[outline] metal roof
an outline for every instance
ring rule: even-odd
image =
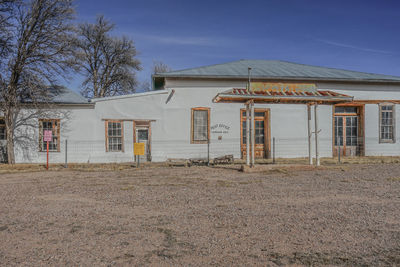
[[[57,86],[49,88],[49,96],[51,103],[60,104],[90,104],[90,101],[84,97],[77,93],[65,87],[61,86]]]
[[[339,69],[308,65],[295,63],[276,60],[241,60],[219,64],[181,70],[155,74],[154,77],[203,78],[247,78],[248,74],[248,68],[251,67],[251,75],[253,79],[275,79],[279,80],[288,79],[296,80],[333,81],[349,81],[372,82],[389,82],[400,83],[400,77],[387,75],[361,72]]]
[[[284,102],[289,103],[304,103],[315,102],[325,104],[332,104],[344,102],[351,102],[353,99],[353,97],[343,94],[327,90],[316,90],[315,92],[303,91],[261,91],[249,91],[248,89],[234,88],[235,89],[228,90],[218,94],[214,97],[213,102],[245,102],[249,100],[253,100],[259,103],[263,102],[276,103]]]

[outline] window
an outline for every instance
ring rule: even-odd
[[[380,105],[380,132],[379,134],[381,143],[394,143],[395,141],[395,122],[394,105]]]
[[[43,152],[47,150],[46,146],[47,146],[46,142],[43,141],[44,131],[47,130],[51,130],[52,132],[52,141],[49,142],[49,151],[54,152],[59,152],[60,150],[60,120],[58,119],[40,119],[39,122],[39,143],[40,145],[39,150]]]
[[[123,122],[121,121],[106,121],[106,151],[109,152],[123,152]]]
[[[192,121],[191,126],[191,143],[207,143],[209,138],[210,130],[210,109],[208,108],[192,108],[191,121]]]
[[[357,107],[349,106],[338,106],[336,107],[335,108],[335,113],[336,113],[343,114],[341,113],[348,114],[357,113],[358,110]]]
[[[6,136],[6,128],[4,119],[0,118],[0,142],[1,140],[5,140],[7,139]]]

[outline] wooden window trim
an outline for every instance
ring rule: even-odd
[[[191,109],[191,134],[190,132],[191,138],[191,144],[207,144],[210,139],[210,108],[206,107],[197,107]],[[208,135],[207,138],[209,140],[199,141],[194,140],[194,112],[197,111],[207,111],[208,116],[207,117],[208,122],[207,129],[208,127],[207,132]]]
[[[396,143],[396,114],[395,109],[396,105],[392,103],[389,103],[385,102],[387,103],[380,103],[379,106],[379,127],[378,131],[379,137],[379,143],[383,144],[388,143],[386,144],[391,144]],[[381,133],[382,119],[382,107],[385,106],[392,106],[392,139],[382,139]]]
[[[57,126],[58,124],[56,135],[57,133],[57,150],[49,150],[49,152],[60,152],[60,132],[61,126],[60,119],[39,119],[39,151],[42,152],[46,152],[46,150],[43,150],[43,122],[57,122]]]
[[[124,125],[123,120],[105,120],[105,140],[106,152],[124,152]],[[108,128],[108,124],[109,122],[120,123],[121,125],[121,151],[109,151],[109,143]]]

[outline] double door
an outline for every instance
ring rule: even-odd
[[[362,155],[363,147],[363,134],[361,125],[360,114],[360,107],[335,107],[334,124],[334,156],[336,156],[340,153],[341,156],[358,156]]]
[[[268,158],[270,149],[269,120],[269,109],[255,109],[254,115],[255,129],[251,134],[255,135],[254,136],[255,142],[255,158]],[[246,111],[242,109],[241,112],[241,146],[242,158],[246,157],[247,148],[246,137]]]

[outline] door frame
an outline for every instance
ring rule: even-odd
[[[364,156],[365,154],[365,104],[349,103],[346,103],[342,104],[337,104],[332,106],[332,157],[333,157],[337,156],[335,144],[335,115],[340,116],[346,117],[347,116],[354,116],[353,112],[352,114],[346,113],[335,113],[335,108],[338,107],[357,107],[358,111],[357,110],[357,115],[359,119],[358,131],[358,135],[362,138],[362,146],[360,150],[360,155],[357,156]],[[345,156],[346,154],[345,149],[345,145],[344,148],[343,155],[340,156]],[[342,130],[345,131],[345,129]]]
[[[148,153],[147,157],[149,162],[151,162],[152,157],[151,156],[151,143],[152,145],[151,138],[151,122],[149,121],[133,121],[133,143],[136,143],[136,138],[137,140],[136,134],[136,130],[141,128],[144,129],[148,129],[148,138],[147,147]],[[136,161],[136,156],[135,159]]]
[[[270,116],[270,108],[255,108],[253,113],[259,112],[263,112],[265,113],[264,124],[264,158],[271,158],[271,137]],[[240,147],[241,159],[245,158],[244,157],[243,150],[244,146],[243,141],[243,121],[246,121],[246,117],[242,117],[242,113],[247,111],[244,107],[243,109],[240,109]]]

